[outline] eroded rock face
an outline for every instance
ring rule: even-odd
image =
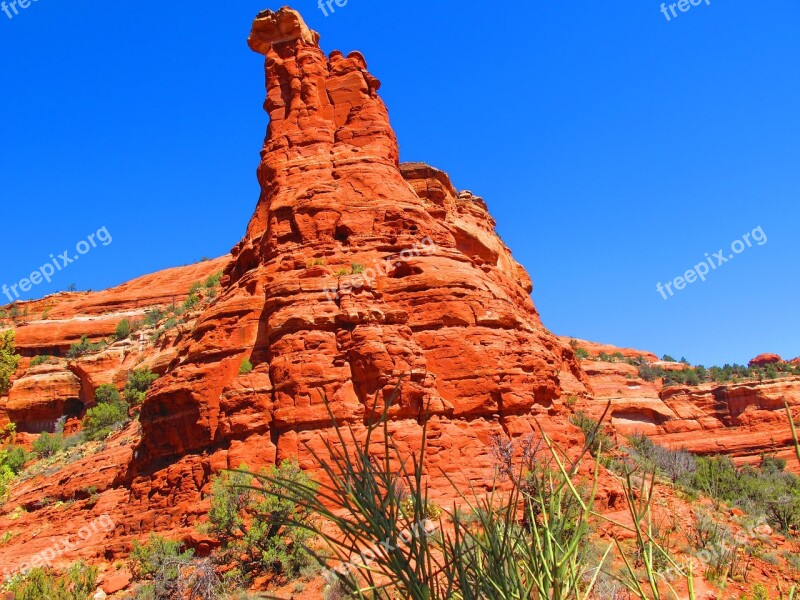
[[[126,318],[129,322],[142,321],[147,309],[179,304],[185,300],[193,283],[205,281],[210,275],[221,272],[228,261],[228,257],[163,271],[138,278],[111,289],[98,292],[61,293],[34,301],[19,303],[17,309],[21,316],[14,322],[0,322],[0,330],[13,325],[17,351],[24,357],[12,379],[13,384],[8,396],[0,397],[0,428],[11,422],[16,423],[16,431],[24,433],[52,432],[56,422],[64,416],[68,419],[82,417],[85,409],[94,405],[94,390],[101,385],[110,383],[122,389],[130,371],[136,368],[149,368],[158,373],[166,372],[180,330],[170,331],[155,346],[147,340],[152,331],[133,334],[129,339],[114,342],[114,333],[119,322]],[[78,342],[85,334],[91,341],[108,340],[112,344],[102,351],[69,360],[63,359],[71,344]],[[50,356],[49,360],[42,365],[30,367],[35,356]],[[191,323],[192,314],[184,316]]]
[[[783,359],[779,355],[772,353],[766,353],[758,356],[752,359],[749,363],[749,367],[763,367],[770,364],[778,364],[783,362]]]
[[[84,406],[82,399],[80,379],[63,364],[63,363],[41,365],[28,369],[23,376],[14,382],[6,403],[0,409],[7,415],[5,420],[15,423],[18,431],[35,433],[47,431],[52,432],[58,419],[62,417],[74,417],[82,414]]]
[[[758,462],[762,453],[773,453],[788,460],[790,470],[799,471],[784,403],[788,403],[796,413],[800,404],[800,377],[788,377],[772,380],[720,384],[706,383],[696,386],[676,386],[664,387],[661,378],[649,383],[640,377],[637,367],[620,361],[612,362],[591,359],[580,362],[587,375],[592,396],[578,398],[575,407],[598,419],[609,404],[608,420],[620,438],[636,433],[648,434],[659,444],[673,448],[684,448],[694,453],[706,455],[727,454],[739,462]],[[663,368],[675,363],[655,362],[650,363]],[[604,350],[609,356],[615,353]]]
[[[444,174],[424,165],[398,165],[398,146],[384,105],[378,96],[379,82],[367,71],[365,59],[358,53],[324,55],[298,14],[284,10],[258,16],[250,40],[251,47],[266,56],[267,101],[270,123],[259,170],[262,192],[253,218],[226,271],[224,295],[200,319],[189,342],[182,347],[170,373],[155,385],[143,408],[142,466],[160,457],[175,456],[259,434],[268,436],[280,454],[294,452],[300,439],[330,424],[322,396],[329,400],[336,416],[352,422],[361,420],[374,397],[385,402],[402,376],[405,380],[392,413],[395,418],[419,419],[427,407],[441,418],[506,418],[547,409],[560,394],[559,373],[565,365],[580,378],[571,350],[544,329],[530,299],[531,281],[495,233],[484,202],[468,193],[458,194]],[[244,357],[256,367],[252,375],[238,375]]]

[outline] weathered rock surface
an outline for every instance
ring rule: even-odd
[[[380,86],[359,53],[324,55],[297,14],[284,10],[261,15],[255,23],[250,46],[266,56],[268,131],[259,172],[262,194],[244,240],[236,247],[224,281],[225,290],[214,306],[203,314],[167,376],[158,382],[143,407],[139,470],[164,458],[247,440],[252,435],[269,436],[279,456],[293,454],[330,421],[322,398],[327,397],[336,416],[351,422],[362,421],[374,396],[384,403],[401,377],[406,377],[392,414],[397,419],[419,420],[426,410],[442,419],[488,419],[498,433],[508,418],[546,411],[560,395],[559,374],[563,368],[582,378],[570,348],[544,329],[530,299],[531,281],[495,233],[484,202],[468,193],[457,193],[445,174],[421,164],[399,166],[397,144],[385,107],[377,93]],[[452,442],[473,437],[475,428],[454,428]],[[256,367],[252,374],[240,378],[239,366],[245,357]]]
[[[203,281],[213,274],[221,272],[229,258],[223,258],[168,270],[142,277],[106,291],[57,294],[37,301],[18,303],[17,308],[21,315],[14,324],[8,320],[0,329],[14,325],[16,346],[23,359],[13,378],[13,385],[7,397],[0,397],[0,428],[10,422],[16,423],[18,432],[34,433],[53,430],[56,421],[62,417],[80,417],[94,402],[94,390],[105,383],[123,387],[129,372],[136,368],[148,367],[159,373],[166,371],[171,352],[180,335],[170,331],[154,346],[149,340],[150,331],[137,332],[129,339],[113,343],[113,336],[119,321],[126,319],[132,322],[143,319],[146,309],[178,304],[185,300],[193,283]],[[92,341],[106,339],[112,342],[105,350],[70,360],[59,358],[85,334]],[[30,367],[33,356],[53,356],[50,362],[34,367]]]
[[[763,367],[770,364],[775,364],[782,363],[783,359],[779,355],[772,353],[765,353],[767,354],[762,354],[754,358],[749,362],[749,366],[752,367],[756,366],[759,367]]]

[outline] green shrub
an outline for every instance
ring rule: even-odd
[[[365,269],[365,265],[355,263],[351,265],[351,274],[355,275],[364,273]]]
[[[129,320],[125,319],[119,322],[116,328],[115,335],[117,341],[125,340],[130,336],[131,330],[131,325]]]
[[[30,366],[33,367],[49,363],[53,360],[53,357],[46,355],[35,356],[31,361]]]
[[[246,356],[242,360],[239,370],[239,375],[244,375],[248,374],[252,372],[254,368],[250,360]]]
[[[83,434],[86,440],[100,440],[105,438],[112,433],[122,428],[128,420],[128,406],[123,402],[116,403],[102,403],[88,410],[83,420]]]
[[[98,571],[97,567],[91,566],[79,561],[70,566],[65,572],[60,574],[50,569],[38,568],[33,569],[23,576],[16,576],[7,584],[7,588],[16,600],[88,600],[95,593]]]
[[[570,422],[581,429],[586,438],[586,444],[594,458],[601,458],[601,454],[605,454],[614,449],[617,445],[613,438],[606,434],[604,428],[596,421],[587,416],[584,412],[579,411],[570,417]]]
[[[766,472],[773,473],[785,471],[787,464],[786,460],[773,455],[762,454],[761,459],[760,469]]]
[[[137,406],[143,403],[147,393],[153,382],[157,380],[159,376],[148,369],[133,370],[129,375],[123,394],[124,400],[132,406]]]
[[[334,424],[336,435],[322,439],[322,451],[314,456],[316,466],[323,471],[326,484],[319,489],[278,477],[255,477],[274,486],[273,493],[322,517],[326,525],[312,525],[312,529],[327,542],[332,555],[319,557],[327,567],[325,598],[375,598],[493,600],[513,598],[562,600],[593,597],[593,588],[614,544],[606,542],[596,561],[592,560],[587,537],[593,522],[603,518],[593,511],[598,474],[586,480],[578,474],[585,453],[567,463],[567,453],[541,432],[538,443],[527,443],[519,450],[511,440],[496,443],[500,474],[511,481],[511,490],[486,494],[485,489],[459,490],[461,510],[452,509],[447,528],[428,519],[427,466],[427,424],[423,429],[421,451],[409,455],[394,444],[387,415],[395,395],[386,402],[383,418],[370,420],[365,436],[358,436],[346,425]],[[655,547],[647,531],[636,530],[636,565],[627,561],[628,574],[617,578],[638,598],[652,597],[661,581],[653,568],[655,554],[665,555],[665,550]],[[629,478],[626,494],[635,528],[652,521],[647,495],[631,489]],[[465,510],[478,517],[465,524],[460,519]],[[666,563],[682,577],[681,567],[667,557]],[[531,484],[525,480],[530,472],[536,473]],[[592,490],[584,494],[579,491],[583,486]]]
[[[205,282],[205,286],[207,289],[211,289],[215,288],[220,285],[223,274],[224,273],[220,272],[212,275],[207,278]]]
[[[0,449],[0,466],[5,466],[9,468],[13,474],[17,474],[21,472],[25,464],[30,460],[30,456],[23,447],[17,446],[11,446]]]
[[[66,354],[67,358],[74,359],[89,354],[98,352],[104,349],[109,343],[104,339],[97,343],[92,343],[89,339],[87,335],[83,335],[79,343],[72,344]]]
[[[12,446],[0,449],[0,501],[5,496],[11,483],[23,469],[25,464],[29,459],[28,453],[21,447]]]
[[[41,458],[46,458],[54,455],[64,449],[64,435],[59,433],[53,434],[45,432],[40,434],[38,438],[33,442],[32,447],[33,450],[36,455]]]
[[[116,387],[110,384],[105,384],[98,387],[95,391],[95,402],[98,404],[112,404],[121,402],[121,396]]]
[[[653,367],[646,363],[638,365],[638,370],[640,378],[648,382],[654,382],[659,378],[663,376],[664,372],[661,368]]]
[[[130,556],[133,574],[136,580],[148,582],[139,589],[136,600],[169,600],[173,598],[177,598],[182,584],[186,583],[182,577],[182,570],[193,562],[194,550],[184,550],[181,542],[169,540],[152,532],[145,545],[134,540],[132,552]],[[198,599],[217,596],[204,596],[191,594],[190,597]]]
[[[181,313],[186,312],[191,310],[197,306],[200,300],[196,293],[190,293],[186,300],[183,304]]]
[[[217,559],[225,565],[236,559],[246,578],[263,570],[288,576],[295,576],[305,567],[312,563],[312,558],[304,545],[314,536],[306,528],[311,526],[312,517],[310,511],[300,507],[294,502],[280,496],[281,488],[271,482],[276,479],[315,490],[317,485],[293,463],[285,461],[278,467],[272,466],[258,476],[237,472],[227,472],[214,479],[212,486],[212,497],[208,528],[209,532],[219,540],[222,546]],[[287,527],[287,521],[300,526]]]
[[[15,332],[11,330],[0,332],[0,396],[6,395],[11,387],[10,378],[15,372],[22,357],[15,353]]]
[[[145,311],[145,317],[144,322],[145,326],[149,327],[153,327],[157,326],[160,321],[166,316],[167,312],[157,308],[153,308]]]

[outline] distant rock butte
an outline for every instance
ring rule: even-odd
[[[652,353],[558,337],[545,329],[531,300],[532,280],[497,235],[485,201],[468,191],[458,191],[445,173],[423,163],[399,164],[398,144],[378,92],[380,85],[358,52],[322,54],[318,37],[293,10],[259,13],[248,43],[265,57],[269,126],[258,171],[261,194],[243,239],[227,257],[158,273],[103,292],[59,295],[19,305],[29,316],[16,326],[18,346],[24,358],[8,397],[0,399],[0,423],[17,422],[25,445],[64,416],[80,417],[93,401],[93,389],[106,382],[121,388],[130,370],[147,366],[162,375],[144,401],[140,418],[100,447],[48,477],[38,476],[16,485],[0,511],[0,530],[13,529],[17,535],[0,547],[0,568],[13,566],[100,515],[110,515],[114,529],[61,559],[64,564],[79,557],[110,560],[128,553],[132,541],[157,530],[202,549],[209,541],[194,528],[208,510],[211,478],[222,469],[246,464],[253,469],[295,456],[306,469],[314,466],[306,447],[318,452],[333,434],[325,404],[360,437],[374,399],[381,409],[402,377],[403,383],[390,414],[393,438],[402,451],[419,450],[423,422],[428,418],[430,480],[434,499],[453,494],[445,473],[458,485],[484,487],[493,477],[492,438],[499,435],[518,437],[535,431],[535,418],[561,445],[576,448],[583,440],[568,418],[577,409],[598,417],[610,401],[610,420],[620,435],[642,430],[666,444],[705,453],[727,452],[741,460],[754,460],[761,451],[787,451],[787,428],[781,398],[800,405],[800,377],[757,383],[662,389],[661,381],[643,382],[635,365],[597,360],[601,354],[658,362]],[[224,269],[221,290],[184,315],[184,321],[153,342],[149,330],[74,361],[62,356],[84,334],[95,340],[110,336],[122,318],[139,319],[149,307],[183,303],[192,284]],[[32,368],[32,357],[45,353],[57,358]],[[585,348],[591,358],[579,363],[572,346]],[[239,375],[245,357],[255,366],[251,374]],[[109,588],[125,577],[108,576]],[[678,363],[659,363],[665,368],[684,368]],[[42,497],[67,504],[41,503]]]
[[[771,364],[778,364],[784,362],[782,358],[776,354],[768,353],[766,354],[762,354],[756,357],[749,362],[749,366],[752,367],[756,366],[761,367]]]

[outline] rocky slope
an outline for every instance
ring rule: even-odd
[[[619,360],[600,360],[591,345],[581,341],[581,346],[589,349],[591,356],[581,362],[581,368],[588,375],[591,396],[577,398],[574,407],[596,418],[601,415],[606,405],[610,403],[609,419],[620,438],[635,433],[645,433],[662,445],[673,448],[684,448],[694,453],[706,455],[725,454],[731,456],[738,462],[759,462],[762,453],[773,454],[788,460],[789,468],[798,471],[784,401],[793,407],[796,416],[800,415],[800,376],[785,376],[775,380],[755,380],[727,383],[704,383],[696,386],[680,385],[665,386],[663,380],[647,381],[641,378],[638,367]],[[649,364],[667,370],[682,370],[686,365],[647,360]],[[629,358],[649,355],[622,349],[622,354]],[[600,346],[607,356],[613,354],[608,346]]]

